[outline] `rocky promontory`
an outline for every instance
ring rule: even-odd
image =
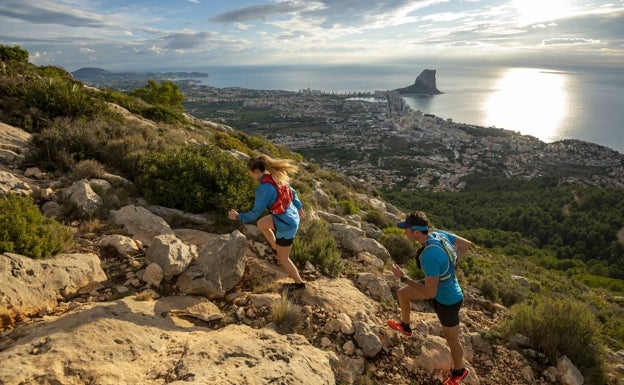
[[[425,69],[421,73],[415,80],[414,84],[407,87],[396,89],[400,94],[421,94],[432,95],[441,94],[442,92],[437,89],[436,82],[436,70]]]

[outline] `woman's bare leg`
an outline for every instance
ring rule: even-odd
[[[284,246],[276,245],[276,252],[278,261],[281,266],[296,283],[304,282],[299,274],[298,270],[292,261],[289,257],[289,255],[292,245],[288,246]]]
[[[257,227],[263,234],[267,240],[269,244],[272,249],[276,250],[276,239],[274,231],[275,229],[272,217],[271,215],[268,215],[257,221]]]
[[[289,255],[292,245],[288,246],[281,246],[276,244],[276,239],[274,231],[275,229],[272,216],[268,215],[257,221],[257,226],[264,235],[272,248],[276,251],[277,259],[280,265],[295,282],[298,283],[304,282],[301,278],[297,268],[289,257]]]

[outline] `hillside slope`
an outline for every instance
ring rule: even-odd
[[[391,257],[409,267],[409,247],[392,227],[405,213],[370,193],[355,180],[323,170],[287,149],[227,127],[180,113],[176,105],[151,104],[110,90],[93,90],[73,81],[60,69],[2,63],[2,106],[20,107],[3,111],[3,117],[24,124],[31,134],[5,124],[0,125],[0,147],[3,151],[0,185],[3,191],[29,197],[44,215],[71,228],[74,241],[62,253],[40,261],[7,251],[0,254],[0,381],[7,384],[38,383],[90,383],[345,384],[438,384],[448,368],[448,350],[434,313],[427,303],[413,303],[414,337],[407,339],[386,327],[386,320],[398,316],[395,292],[401,283],[390,273]],[[601,367],[583,358],[583,349],[591,354],[595,343],[577,350],[572,340],[546,357],[538,352],[541,342],[533,336],[507,335],[503,327],[515,312],[485,298],[499,297],[521,303],[563,297],[563,304],[580,302],[603,316],[601,323],[617,326],[617,301],[602,291],[593,291],[564,275],[535,266],[526,259],[497,254],[476,245],[461,263],[460,279],[466,292],[466,304],[462,310],[462,340],[471,372],[466,384],[576,384],[602,378]],[[241,158],[256,151],[296,159],[302,166],[294,183],[309,214],[303,223],[298,241],[303,247],[296,256],[309,287],[305,291],[287,294],[279,288],[287,279],[256,227],[226,222],[222,206],[191,212],[150,202],[141,183],[147,172],[145,160],[171,155],[171,163],[190,153],[186,160],[206,163],[182,163],[181,174],[192,175],[196,165],[209,165],[207,154],[223,163],[202,176],[243,169]],[[566,335],[595,337],[593,314],[582,308],[593,319],[582,323],[566,310],[545,321],[550,326],[573,326]],[[624,359],[620,353],[607,351],[609,383],[619,384],[615,372]],[[166,183],[172,198],[188,198],[183,191],[195,180],[188,178]],[[242,181],[229,190],[233,199],[247,200],[248,186]],[[175,202],[196,203],[198,199],[183,199]]]

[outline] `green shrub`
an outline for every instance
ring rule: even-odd
[[[225,213],[229,208],[235,208],[241,211],[251,208],[255,190],[255,184],[248,175],[245,165],[239,160],[215,147],[195,147],[174,149],[166,152],[154,152],[145,157],[141,163],[142,172],[137,181],[136,185],[138,190],[146,199],[152,203],[189,212],[200,213],[215,210]]]
[[[384,229],[392,226],[384,217],[383,213],[378,210],[370,210],[364,215],[363,220],[372,224],[376,225],[379,229]],[[404,230],[400,230],[402,234]]]
[[[101,178],[105,174],[105,170],[102,164],[95,160],[88,159],[78,162],[73,168],[71,174],[73,180],[76,181],[86,179]]]
[[[92,119],[73,120],[65,118],[58,118],[33,138],[36,149],[36,160],[51,169],[68,170],[73,169],[78,162],[90,159],[97,161],[110,170],[121,173],[131,180],[135,178],[138,172],[139,160],[146,153],[160,148],[166,144],[158,140],[156,129],[132,121],[122,122],[112,117],[100,116]]]
[[[419,267],[417,262],[416,259],[409,259],[405,265],[405,272],[407,276],[415,280],[425,279],[424,278],[424,273],[420,267]]]
[[[606,383],[604,367],[604,353],[598,337],[598,324],[595,318],[586,305],[570,299],[560,299],[548,297],[539,297],[533,305],[527,304],[519,304],[511,307],[511,318],[502,325],[506,337],[518,333],[528,337],[535,348],[544,353],[553,364],[559,356],[566,355],[583,374],[587,383]]]
[[[184,94],[179,89],[178,85],[170,81],[161,81],[159,85],[154,79],[149,79],[145,87],[132,90],[129,95],[139,98],[155,106],[159,106],[164,107],[169,110],[181,112],[184,108],[182,104],[184,100]]]
[[[393,261],[398,264],[402,264],[413,258],[418,250],[417,243],[413,242],[406,238],[404,234],[385,233],[379,240],[382,245],[388,250]]]
[[[336,277],[343,271],[344,265],[339,251],[337,250],[334,238],[329,233],[328,226],[324,221],[318,220],[306,220],[302,222],[301,227],[293,245],[290,256],[294,263],[300,267],[304,266],[308,261],[316,265],[323,274],[330,277]]]
[[[25,63],[28,62],[29,55],[28,51],[21,49],[19,45],[14,46],[12,47],[0,44],[0,61],[16,61]]]
[[[359,210],[357,206],[354,202],[349,199],[342,199],[337,202],[339,203],[338,204],[339,210],[342,215],[352,215],[358,213]]]
[[[153,106],[145,109],[141,112],[142,116],[153,121],[162,122],[170,124],[174,124],[178,122],[184,122],[185,120],[184,116],[180,112],[176,111],[164,106]]]
[[[43,216],[30,197],[25,197],[12,194],[8,194],[0,198],[0,252],[11,252],[37,259],[48,257],[63,251],[71,239],[71,233],[68,228],[53,220]]]
[[[225,150],[231,150],[233,149],[245,153],[250,153],[251,149],[240,141],[239,139],[232,135],[224,134],[226,133],[216,132],[213,137],[216,146]]]

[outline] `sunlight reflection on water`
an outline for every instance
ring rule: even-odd
[[[565,76],[556,72],[526,68],[512,68],[505,72],[495,85],[495,90],[486,100],[483,107],[486,115],[484,120],[485,126],[506,127],[523,127],[523,134],[531,135],[549,142],[559,137],[562,124],[568,108],[568,97],[565,85]]]

